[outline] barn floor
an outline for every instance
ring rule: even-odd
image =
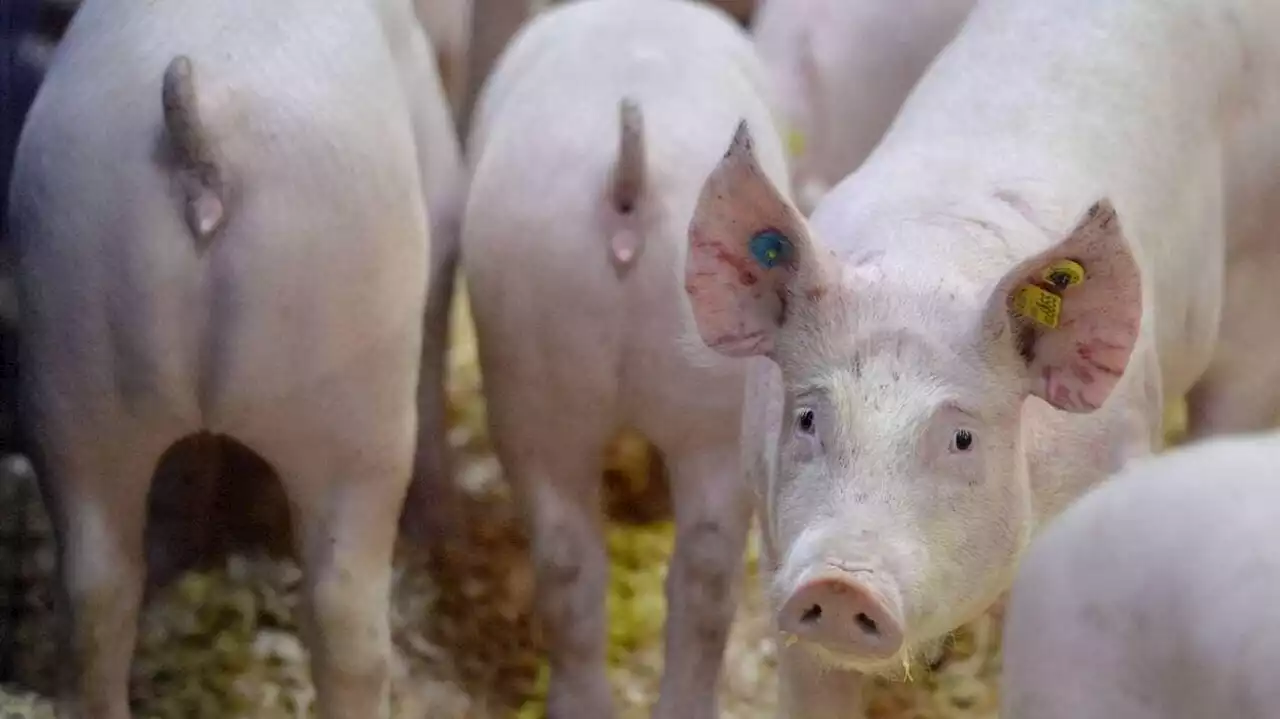
[[[400,548],[392,614],[397,657],[393,668],[395,716],[481,719],[542,716],[539,700],[545,679],[537,629],[530,616],[532,575],[523,538],[496,464],[485,445],[483,406],[466,302],[458,302],[451,361],[454,412],[450,443],[460,452],[459,481],[467,488],[467,534],[460,547],[442,556],[425,557],[408,547]],[[306,652],[296,632],[298,569],[290,562],[261,556],[232,555],[221,568],[189,573],[159,594],[144,611],[132,677],[136,717],[260,717],[266,719],[310,716],[313,695],[306,669]],[[633,437],[620,442],[609,464],[610,552],[614,563],[609,605],[611,640],[610,669],[622,719],[645,717],[654,700],[661,666],[662,583],[672,533],[667,522],[664,490],[654,476],[645,446]],[[999,609],[954,634],[944,661],[937,671],[914,666],[911,680],[878,680],[869,695],[871,719],[969,719],[996,717],[996,679],[999,673]],[[18,627],[17,682],[0,695],[0,718],[53,717],[47,698],[52,689],[50,578],[52,566],[47,524],[37,515],[25,534],[41,541],[13,549],[11,539],[0,542],[0,570],[24,580],[24,613]],[[754,572],[754,549],[749,554],[744,597],[731,638],[721,690],[722,714],[727,719],[771,717],[775,695],[772,636]],[[33,500],[29,488],[10,481],[4,490]],[[22,497],[0,497],[11,508]]]

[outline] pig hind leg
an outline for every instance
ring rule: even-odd
[[[396,520],[409,470],[408,455],[382,457],[380,462],[373,459],[373,451],[363,457],[357,447],[346,444],[340,451],[317,442],[311,450],[302,448],[276,461],[293,506],[297,550],[304,569],[305,634],[312,656],[311,667],[320,717],[387,717],[389,710],[389,664],[391,647],[388,619],[392,557],[397,525]]]
[[[259,436],[246,436],[243,443],[259,451],[275,468],[290,503],[296,550],[303,567],[304,632],[311,654],[311,668],[320,719],[389,717],[390,705],[390,665],[392,646],[388,619],[393,556],[399,517],[412,470],[415,416],[412,378],[417,357],[400,347],[380,347],[369,354],[386,358],[361,368],[361,373],[328,385],[317,402],[286,403],[279,414],[263,415]],[[371,383],[369,377],[389,378]]]
[[[89,430],[78,429],[65,441],[32,441],[33,460],[55,530],[60,581],[56,600],[63,665],[59,691],[59,715],[67,718],[129,719],[128,680],[146,577],[146,560],[143,547],[149,487],[157,464],[170,438],[169,433],[118,422],[110,429],[104,423]]]
[[[602,458],[613,430],[608,413],[587,406],[591,391],[558,397],[557,402],[531,396],[536,383],[520,382],[515,395],[494,384],[504,378],[492,372],[485,377],[492,390],[489,409],[495,447],[525,515],[536,576],[538,614],[549,645],[551,672],[547,698],[548,718],[613,717],[615,712],[606,670],[607,627],[606,604],[608,565],[601,508]],[[554,413],[536,412],[531,409],[555,407]]]
[[[676,544],[666,580],[668,615],[665,631],[665,659],[659,699],[652,715],[661,719],[711,719],[717,716],[716,688],[723,662],[724,649],[737,606],[737,593],[752,508],[750,492],[739,469],[738,446],[735,442],[718,446],[667,452],[672,473],[671,490],[676,526]]]

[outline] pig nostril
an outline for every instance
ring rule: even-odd
[[[865,613],[858,613],[855,618],[856,622],[863,631],[874,636],[878,636],[880,632],[877,623]]]
[[[821,619],[822,613],[822,609],[820,605],[814,604],[804,612],[800,619],[801,623],[807,624],[811,624]]]

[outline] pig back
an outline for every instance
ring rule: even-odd
[[[27,340],[36,356],[58,358],[43,375],[68,391],[96,389],[111,381],[106,354],[127,358],[141,394],[158,395],[184,415],[202,402],[234,402],[226,393],[237,386],[248,401],[267,384],[280,390],[334,372],[375,343],[406,343],[415,355],[425,281],[428,237],[407,106],[377,13],[366,3],[232,0],[216,3],[182,0],[142,6],[121,0],[88,2],[74,19],[32,111],[15,166],[15,236],[20,246],[24,308],[31,307]],[[226,179],[226,223],[205,249],[200,249],[185,224],[161,114],[161,77],[178,54],[191,59],[201,131]],[[79,288],[75,293],[38,291],[54,284]]]

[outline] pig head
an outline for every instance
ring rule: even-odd
[[[686,288],[703,342],[730,357],[766,356],[773,367],[756,368],[748,393],[747,426],[773,402],[778,421],[744,436],[745,452],[765,457],[760,492],[778,627],[833,666],[872,672],[900,666],[915,648],[978,615],[1004,590],[1034,525],[1035,500],[1027,443],[1037,430],[1027,422],[1028,411],[1089,416],[1107,401],[1125,371],[1139,335],[1143,308],[1140,275],[1115,209],[1102,197],[1059,235],[1005,244],[1006,252],[938,258],[892,246],[843,257],[823,247],[799,212],[771,185],[754,157],[750,133],[744,122],[704,188],[690,227]],[[868,222],[865,232],[926,237],[967,231],[942,220],[914,223],[896,218],[891,226]]]

